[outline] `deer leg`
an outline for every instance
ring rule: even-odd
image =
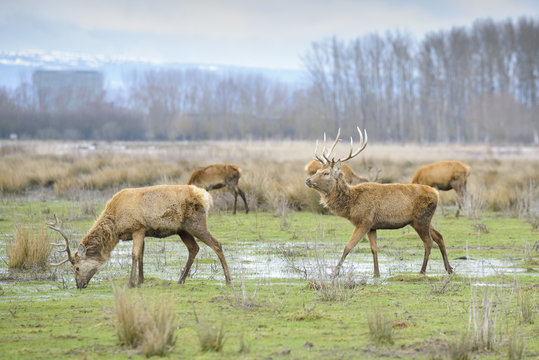
[[[138,262],[138,268],[139,272],[138,283],[139,285],[144,283],[143,266],[143,260],[145,245],[144,239],[143,238],[141,253]]]
[[[345,259],[350,252],[370,229],[365,226],[357,226],[354,230],[349,240],[345,246],[342,256],[333,273],[333,277],[339,276],[340,269]]]
[[[137,267],[137,264],[141,264],[143,260],[142,256],[143,252],[144,240],[144,234],[145,236],[144,230],[132,233],[133,240],[132,255],[132,265],[129,283],[128,286],[131,287],[135,287],[135,279]],[[140,274],[139,279],[140,281]]]
[[[442,235],[435,229],[431,225],[430,229],[430,233],[431,237],[437,244],[441,252],[444,264],[444,266],[448,274],[452,274],[453,270],[449,263],[447,255],[445,246]]]
[[[368,232],[368,237],[371,250],[373,256],[374,270],[374,277],[380,277],[379,270],[377,252],[377,237],[376,230],[372,230]]]
[[[224,273],[227,286],[231,283],[230,273],[224,255],[221,244],[210,232],[209,230],[205,229],[201,229],[199,230],[191,231],[192,234],[211,248],[217,255],[221,263]]]
[[[179,235],[187,248],[189,253],[187,262],[184,268],[181,276],[178,282],[180,284],[184,284],[185,280],[189,273],[190,269],[199,250],[199,247],[192,235],[186,232],[180,232]]]
[[[244,203],[245,207],[246,215],[249,211],[249,209],[245,194],[239,187],[236,187],[237,192],[241,197]]]
[[[442,197],[440,196],[438,196],[439,202],[440,207],[442,212],[442,216],[445,217],[445,210],[444,212]],[[436,185],[435,189],[439,192],[439,189]]]
[[[426,268],[430,254],[432,246],[432,240],[429,229],[430,229],[429,226],[422,226],[420,227],[414,227],[414,228],[420,237],[424,244],[424,248],[425,250],[423,263],[420,272],[421,274],[425,274],[426,270]]]
[[[458,208],[455,217],[458,218],[464,201],[466,189],[466,183],[462,184],[462,182],[457,180],[451,181],[451,185],[455,190],[457,194],[457,202]]]
[[[238,193],[235,189],[233,190],[234,194],[234,204],[233,213],[235,216],[236,212],[237,204]]]

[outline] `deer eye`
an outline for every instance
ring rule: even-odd
[[[76,267],[76,271],[78,272],[80,270],[79,267]]]

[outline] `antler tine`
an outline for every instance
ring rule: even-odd
[[[339,127],[338,132],[336,138],[333,144],[330,149],[329,149],[325,155],[325,158],[328,158],[331,154],[336,146],[340,139],[340,134],[341,130]]]
[[[314,154],[314,159],[318,161],[322,164],[326,164],[328,162],[323,158],[321,158],[317,153],[318,145],[319,143],[317,138]],[[322,151],[322,156],[325,149],[325,145],[326,139],[325,132],[324,134],[324,147]]]
[[[51,266],[59,266],[69,261],[70,260],[69,258],[65,258],[64,260],[58,263],[50,263]]]
[[[358,126],[357,128],[360,138],[360,145],[359,149],[355,152],[353,154],[353,139],[351,136],[351,146],[349,154],[346,158],[340,159],[341,162],[344,162],[356,156],[365,149],[365,148],[367,144],[368,138],[366,130],[364,130],[365,132],[365,140],[361,131]]]
[[[323,145],[322,152],[321,150],[322,156],[323,156],[326,150],[326,134],[324,131],[323,138]]]
[[[59,246],[65,246],[64,249],[58,251],[61,252],[66,252],[68,257],[61,262],[55,264],[51,263],[52,266],[57,266],[69,261],[73,262],[73,260],[70,251],[68,238],[63,231],[59,226],[59,220],[55,213],[54,217],[56,222],[52,223],[47,223],[47,226],[51,229],[57,231],[64,238],[65,242],[65,244],[57,243],[51,243],[52,245]]]

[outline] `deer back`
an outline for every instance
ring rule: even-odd
[[[442,161],[425,165],[419,168],[414,175],[411,182],[415,184],[422,184],[437,187],[442,190],[451,189],[450,181],[458,179],[465,180],[467,176],[469,176],[471,169],[469,166],[458,161]]]
[[[238,182],[241,175],[241,170],[238,166],[229,164],[216,164],[196,169],[191,176],[188,182],[189,185],[196,185],[201,187],[205,187],[209,185],[217,184],[221,183]]]
[[[368,224],[374,229],[378,228],[383,229],[399,228],[407,224],[425,219],[430,219],[434,214],[438,200],[438,194],[436,190],[428,186],[415,184],[392,184],[364,183],[346,188],[338,184],[326,199],[326,204],[335,213],[348,219],[355,225]]]

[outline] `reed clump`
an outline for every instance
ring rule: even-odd
[[[47,228],[45,226],[41,226],[36,233],[33,229],[26,226],[22,223],[16,223],[12,238],[7,240],[6,244],[8,257],[8,267],[11,269],[26,270],[36,268],[45,269],[48,264],[48,260],[52,247]]]
[[[140,348],[143,353],[148,357],[156,355],[161,356],[168,354],[175,344],[176,340],[174,332],[177,327],[176,321],[176,317],[172,309],[173,302],[169,299],[161,298],[151,306],[143,298],[133,299],[125,288],[113,287],[115,299],[115,320],[114,324],[120,345],[133,348]]]
[[[373,312],[368,313],[367,319],[367,323],[369,330],[370,337],[373,342],[378,345],[390,345],[394,344],[393,335],[393,331],[392,322],[388,316],[382,312],[379,308],[375,307]]]

